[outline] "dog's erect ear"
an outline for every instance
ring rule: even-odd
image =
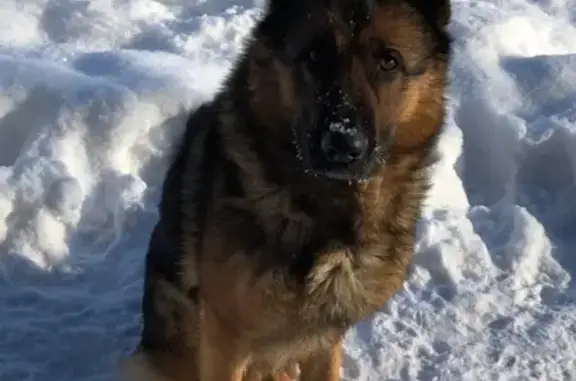
[[[318,22],[311,22],[319,14],[313,10],[318,10],[318,2],[326,0],[270,0],[264,16],[259,23],[257,27],[257,36],[277,53],[287,59],[291,59],[308,43],[318,26]]]
[[[437,25],[442,29],[446,29],[450,21],[451,17],[451,0],[428,0],[428,6],[433,6],[436,13],[435,19],[437,20]]]
[[[427,22],[443,31],[445,31],[451,19],[451,0],[408,0],[415,8],[421,11],[427,21]]]
[[[282,48],[286,36],[290,34],[291,30],[300,20],[306,11],[307,3],[305,0],[269,0],[264,16],[258,26],[258,31],[259,37],[263,37],[275,46],[275,48]]]

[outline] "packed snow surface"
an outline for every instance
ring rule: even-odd
[[[166,150],[181,134],[185,112],[212,95],[241,48],[242,39],[259,16],[264,2],[241,0],[2,0],[0,7],[0,271],[0,381],[111,381],[113,369],[120,356],[132,350],[137,340],[144,253],[156,213],[159,186],[167,167]],[[443,159],[435,169],[435,180],[419,230],[414,266],[406,285],[380,313],[348,332],[342,374],[345,380],[377,381],[424,380],[576,380],[576,301],[572,276],[576,269],[576,8],[571,0],[453,0],[454,16],[450,28],[456,40],[449,95],[449,116],[441,145]]]

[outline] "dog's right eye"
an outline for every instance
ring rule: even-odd
[[[309,59],[312,61],[316,61],[317,59],[317,54],[315,50],[311,50],[313,51],[310,51],[309,55]]]
[[[328,64],[335,59],[338,52],[333,36],[330,34],[322,34],[313,38],[306,48],[302,52],[299,58],[304,61],[312,65],[323,63],[327,63]]]

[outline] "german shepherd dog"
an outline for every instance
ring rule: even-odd
[[[379,310],[402,287],[413,250],[415,229],[429,185],[429,166],[435,162],[437,141],[443,125],[451,41],[447,28],[451,14],[449,0],[270,0],[264,15],[255,26],[242,54],[218,93],[193,112],[187,124],[184,140],[164,180],[159,219],[149,240],[142,307],[143,327],[138,347],[120,367],[123,381],[231,381],[299,378],[304,381],[334,381],[340,378],[343,335],[349,328]]]

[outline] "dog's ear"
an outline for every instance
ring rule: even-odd
[[[445,31],[450,21],[452,15],[451,0],[411,0],[411,2],[415,8],[421,11],[425,19],[432,25],[440,30]]]
[[[451,0],[429,0],[428,3],[435,7],[434,8],[436,13],[435,18],[437,21],[437,25],[443,30],[445,30],[450,22],[451,17],[452,15]]]
[[[317,6],[319,0],[270,0],[265,14],[257,26],[257,31],[258,39],[263,42],[278,55],[288,60],[293,59],[310,40],[318,26],[316,22],[309,22],[317,16],[317,12],[313,13],[314,6]]]
[[[291,30],[301,16],[306,6],[305,0],[269,0],[266,11],[257,28],[259,38],[263,38],[270,42],[274,48],[279,49],[283,47],[287,35],[290,34]]]

